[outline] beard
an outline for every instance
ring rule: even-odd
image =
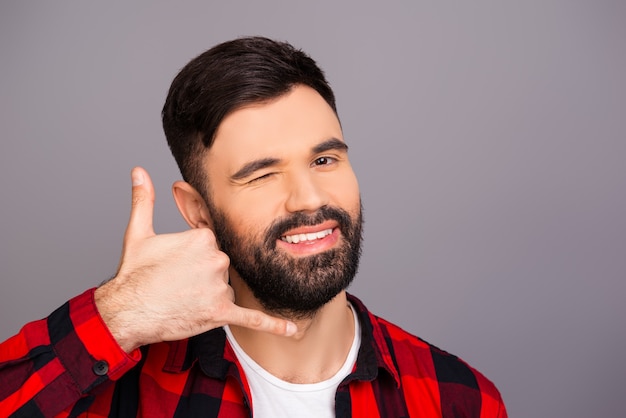
[[[236,233],[232,223],[224,213],[209,203],[208,208],[213,220],[215,236],[220,249],[230,257],[231,264],[264,308],[270,312],[292,319],[302,319],[314,316],[316,312],[349,286],[357,272],[361,249],[363,220],[361,207],[354,217],[343,209],[325,206],[311,214],[298,212],[276,220],[259,236],[251,231],[241,234]],[[321,253],[302,257],[294,257],[282,250],[277,249],[276,242],[288,231],[296,227],[315,225],[328,220],[336,221],[341,232],[341,236],[337,246]]]

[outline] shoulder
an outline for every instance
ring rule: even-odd
[[[506,417],[506,413],[501,395],[494,383],[477,370],[462,359],[422,339],[383,319],[375,317],[381,327],[391,337],[387,339],[388,348],[393,352],[400,376],[405,386],[404,390],[412,392],[419,387],[433,385],[432,393],[437,394],[440,400],[443,416],[456,416],[456,412],[460,410],[484,411],[485,416]]]
[[[403,390],[407,399],[415,398],[416,393],[438,401],[439,407],[444,417],[453,416],[460,411],[482,411],[480,416],[506,417],[506,411],[500,393],[494,384],[480,372],[462,359],[408,332],[397,325],[375,315],[368,311],[367,316],[371,323],[372,337],[379,351],[389,358],[396,368]]]

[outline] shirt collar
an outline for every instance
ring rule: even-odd
[[[225,380],[229,373],[238,373],[237,360],[232,348],[227,342],[224,330],[220,327],[188,339],[168,343],[170,347],[168,357],[163,368],[166,372],[179,373],[189,370],[196,361],[204,373],[210,377]],[[354,307],[361,324],[361,344],[355,369],[347,380],[356,380],[371,381],[378,377],[379,370],[383,370],[391,376],[399,388],[400,384],[399,375],[387,342],[389,337],[379,322],[378,318],[369,311],[359,299],[352,295],[348,294],[348,300]]]
[[[348,378],[350,380],[364,380],[371,381],[377,378],[380,370],[384,371],[392,377],[399,388],[400,380],[398,371],[389,348],[392,345],[387,343],[390,338],[380,323],[378,318],[370,312],[360,300],[351,294],[347,295],[349,301],[354,307],[360,320],[361,326],[362,339],[355,370]]]

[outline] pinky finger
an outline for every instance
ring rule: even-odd
[[[260,311],[251,309],[243,308],[236,305],[235,304],[230,316],[227,320],[228,323],[232,325],[236,325],[259,331],[266,332],[287,337],[292,336],[297,333],[297,327],[293,322],[283,319],[276,318],[268,315]]]

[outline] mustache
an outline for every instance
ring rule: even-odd
[[[323,206],[313,213],[309,214],[302,212],[297,212],[285,217],[275,220],[267,229],[265,233],[265,247],[274,250],[276,245],[276,241],[288,231],[298,227],[315,225],[329,220],[333,220],[337,222],[342,232],[350,231],[352,220],[348,212],[339,208],[327,206]]]

